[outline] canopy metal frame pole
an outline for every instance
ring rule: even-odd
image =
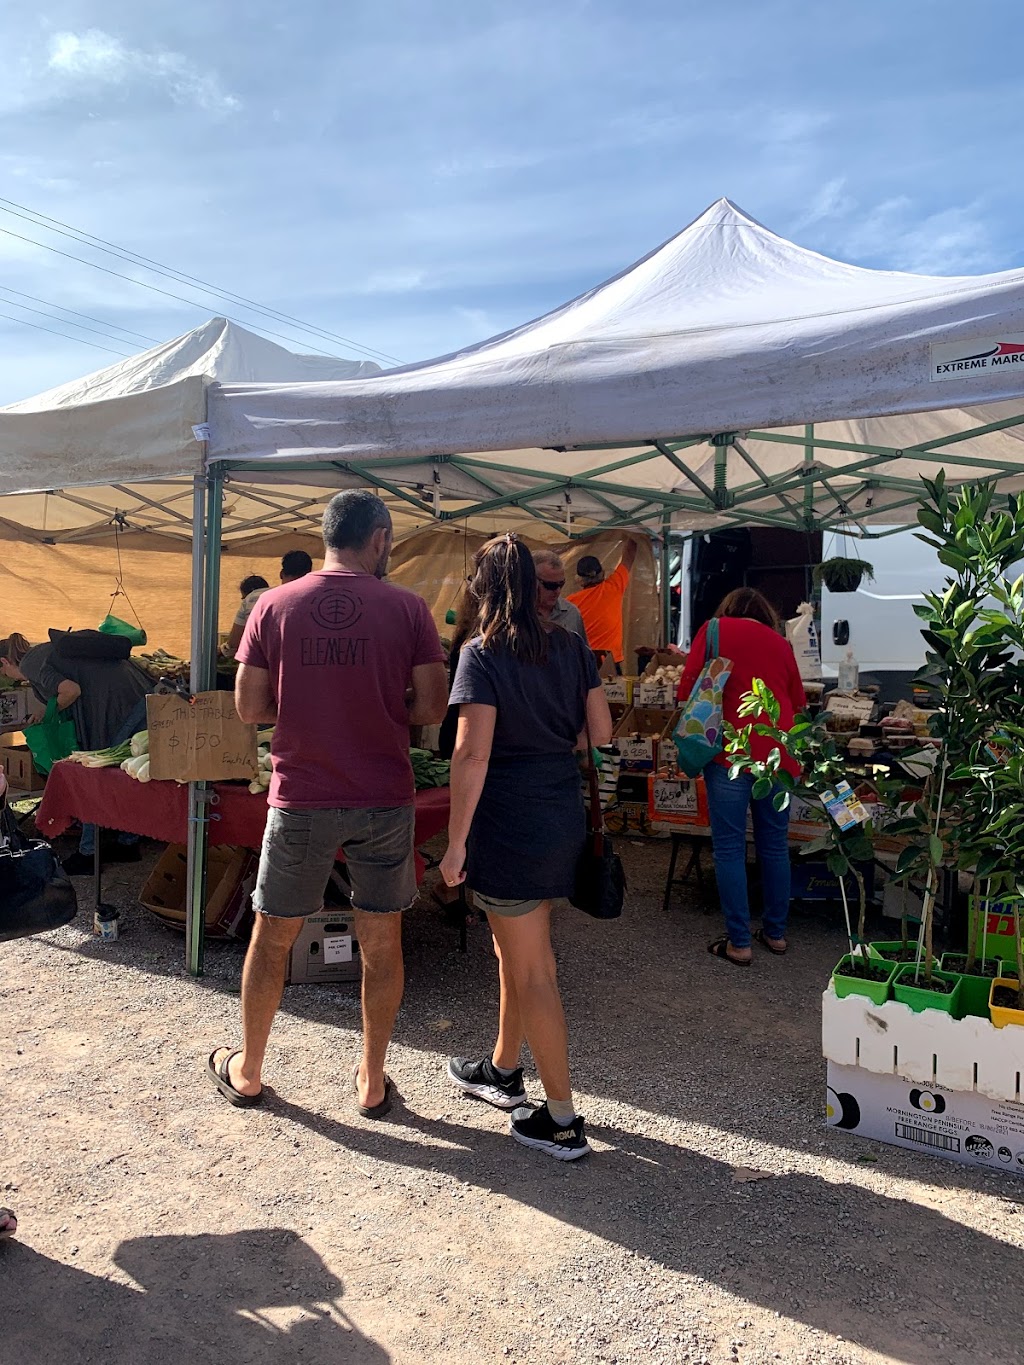
[[[663,515],[661,542],[661,604],[662,626],[662,644],[664,648],[672,643],[671,622],[671,516],[667,513]]]
[[[190,974],[198,977],[203,972],[206,884],[206,859],[205,784],[191,782],[189,788],[186,857],[186,967]],[[193,483],[193,497],[190,692],[194,695],[203,689],[203,649],[205,593],[207,480],[204,474],[195,476]]]
[[[193,563],[191,691],[193,695],[215,687],[223,509],[223,471],[215,467],[208,475],[196,480]],[[189,973],[195,976],[203,975],[205,946],[205,910],[207,895],[207,860],[209,837],[210,808],[215,799],[212,784],[192,781],[189,785],[188,830],[186,880],[188,895],[186,910],[186,962]]]

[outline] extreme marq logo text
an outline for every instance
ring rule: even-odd
[[[996,338],[982,338],[967,342],[934,344],[930,348],[930,378],[934,381],[970,377],[978,373],[1000,369],[1004,367],[1024,365],[1024,335]]]

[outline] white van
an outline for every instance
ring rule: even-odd
[[[833,532],[824,536],[823,561],[836,555],[863,559],[874,567],[874,581],[865,577],[854,593],[835,593],[821,587],[821,639],[823,676],[832,678],[850,648],[863,676],[868,675],[888,692],[891,686],[904,686],[925,661],[925,646],[914,605],[923,601],[924,593],[943,589],[948,573],[931,547],[918,540],[913,527],[879,539],[865,540]]]

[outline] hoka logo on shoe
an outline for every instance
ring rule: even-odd
[[[574,1132],[571,1128],[566,1130],[556,1131],[553,1134],[553,1140],[558,1141],[567,1141],[572,1139],[576,1136]]]

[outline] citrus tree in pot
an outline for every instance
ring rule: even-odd
[[[825,718],[798,714],[789,729],[780,728],[780,704],[762,680],[754,679],[752,691],[742,698],[738,715],[751,718],[744,727],[725,726],[726,751],[731,761],[730,776],[748,771],[754,779],[753,799],[771,799],[779,810],[786,809],[794,797],[801,797],[823,832],[801,848],[805,857],[823,853],[828,869],[837,879],[844,908],[849,950],[834,970],[833,978],[837,994],[857,993],[869,996],[876,1003],[883,1003],[889,996],[896,964],[869,954],[866,940],[867,890],[862,868],[873,859],[873,830],[869,820],[843,828],[826,813],[824,802],[834,795],[837,785],[846,779],[847,759],[825,728]],[[751,756],[750,737],[755,734],[773,740],[776,746],[762,762]],[[851,918],[846,882],[851,876],[857,888],[858,913],[855,930]],[[781,746],[800,766],[799,776],[794,776],[782,767]],[[878,793],[883,801],[889,793]]]
[[[997,799],[985,776],[993,766],[989,745],[993,731],[1014,720],[1023,721],[1024,671],[1017,656],[1024,585],[1010,584],[1007,576],[1024,554],[1024,508],[1011,496],[1004,510],[996,510],[993,485],[968,486],[953,495],[940,474],[934,482],[925,481],[926,496],[918,510],[919,538],[936,550],[940,561],[950,572],[944,591],[925,594],[924,603],[915,606],[926,645],[926,663],[915,680],[930,690],[938,706],[930,721],[931,735],[941,743],[937,762],[920,801],[890,830],[908,840],[895,869],[899,878],[921,877],[925,885],[920,959],[894,983],[895,994],[918,1008],[944,1006],[917,993],[952,996],[951,977],[964,978],[964,1006],[976,1012],[998,965],[979,961],[974,933],[965,953],[943,956],[943,972],[935,969],[933,946],[934,909],[943,867],[972,871],[977,888],[981,878],[1004,875],[999,853],[990,840]]]

